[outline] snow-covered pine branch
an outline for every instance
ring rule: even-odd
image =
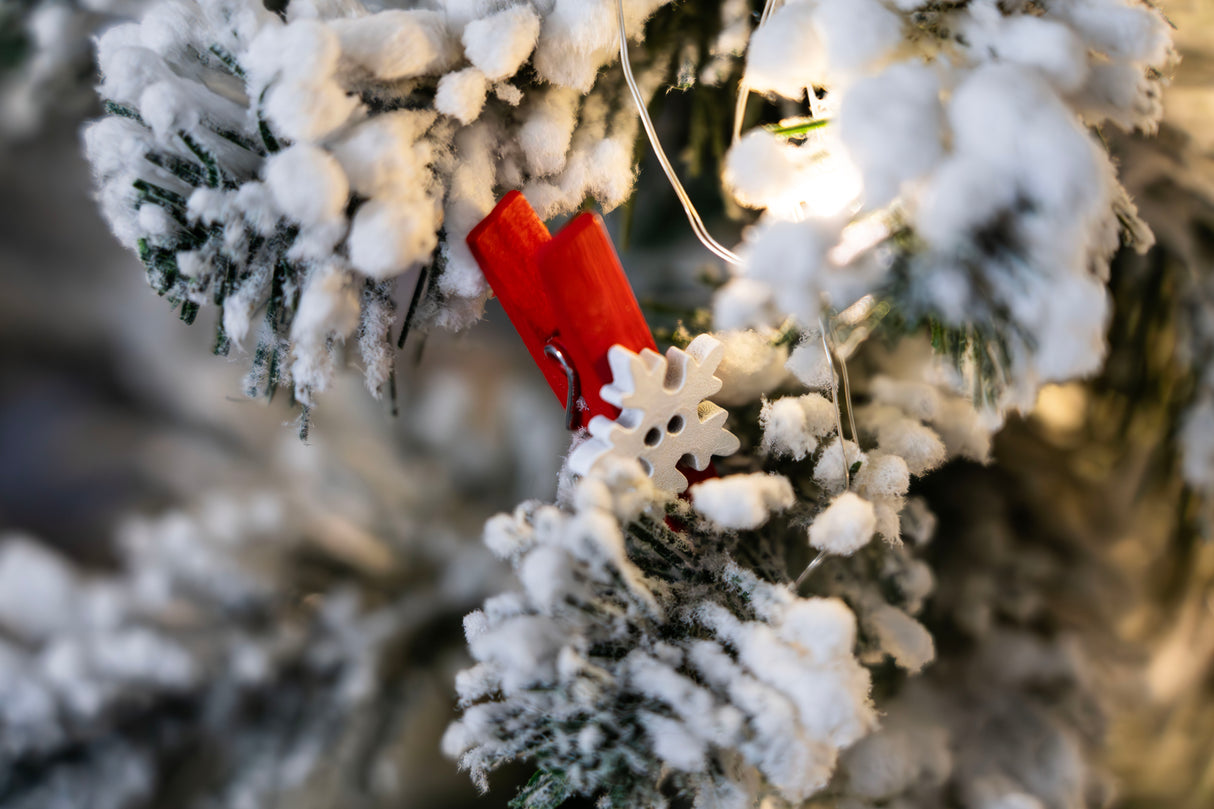
[[[880,315],[870,326],[896,333],[930,327],[940,336],[938,349],[951,354],[981,398],[999,406],[1031,404],[1039,384],[1092,373],[1101,365],[1109,306],[1105,287],[1109,260],[1125,227],[1128,241],[1144,233],[1097,133],[1102,125],[1153,130],[1160,115],[1161,72],[1172,58],[1166,22],[1155,9],[1136,0],[928,3],[913,0],[794,0],[783,5],[751,36],[745,80],[755,90],[800,100],[809,88],[811,121],[746,133],[726,157],[725,182],[742,204],[765,211],[743,246],[744,267],[717,296],[717,327],[726,329],[778,323],[788,313],[813,329],[821,318],[872,294]]]
[[[222,307],[216,351],[256,340],[247,392],[254,395],[288,383],[298,400],[309,405],[331,378],[341,345],[355,335],[370,390],[381,395],[391,382],[395,346],[407,328],[462,328],[478,318],[489,290],[463,239],[507,189],[521,188],[545,218],[571,210],[591,196],[609,210],[631,193],[635,111],[619,92],[620,78],[600,72],[617,48],[614,3],[567,0],[542,5],[481,3],[370,11],[357,3],[292,1],[281,18],[256,0],[172,0],[155,6],[140,22],[109,30],[98,44],[108,116],[87,128],[85,145],[98,179],[103,210],[120,241],[139,252],[153,287],[174,302],[188,322],[208,303]],[[657,0],[632,0],[625,4],[631,31],[640,32]],[[651,95],[661,74],[645,74],[642,83]]]
[[[377,766],[397,728],[383,723],[384,711],[392,702],[391,686],[379,677],[387,654],[462,602],[424,588],[396,597],[373,575],[361,575],[343,558],[310,541],[285,511],[288,500],[270,491],[207,497],[194,508],[129,521],[117,532],[116,570],[82,569],[37,540],[15,535],[0,536],[0,722],[2,728],[0,800],[18,809],[70,809],[84,796],[99,809],[162,805],[169,794],[179,807],[254,807],[330,782],[341,787],[355,768]]]
[[[548,809],[577,794],[613,807],[664,806],[676,794],[706,808],[805,804],[938,806],[943,793],[982,809],[1082,805],[1103,786],[1085,747],[1099,735],[1082,660],[1052,608],[1069,560],[1011,532],[1001,497],[974,497],[977,528],[952,537],[936,570],[926,562],[935,519],[911,482],[954,458],[986,461],[1002,407],[1030,402],[1041,383],[1094,372],[1104,360],[1108,261],[1121,236],[1149,240],[1098,136],[1103,124],[1151,129],[1170,46],[1160,15],[1132,0],[924,3],[913,0],[788,0],[749,38],[746,84],[812,116],[746,134],[728,156],[723,180],[739,202],[764,212],[743,246],[744,265],[715,298],[715,324],[727,349],[719,374],[744,447],[682,504],[667,501],[627,459],[566,485],[559,507],[528,503],[486,527],[486,545],[514,568],[521,590],[492,598],[465,622],[473,665],[456,682],[464,712],[443,743],[483,788],[494,768],[522,758],[539,771],[517,800],[524,809]],[[443,3],[440,10],[369,11],[346,3],[292,3],[283,19],[247,2],[172,3],[102,41],[111,116],[90,130],[90,147],[116,231],[142,248],[154,281],[191,316],[207,298],[223,306],[223,341],[247,336],[265,306],[253,387],[289,380],[305,403],[328,382],[340,343],[357,332],[371,389],[381,391],[391,378],[391,332],[413,298],[417,325],[461,326],[475,317],[487,291],[461,240],[504,188],[522,188],[544,216],[572,209],[589,193],[611,203],[628,194],[634,122],[618,82],[597,78],[614,53],[613,2]],[[747,4],[727,2],[702,82],[719,82],[749,31]],[[865,343],[845,397],[828,356],[850,333],[898,337],[895,347]],[[659,3],[629,4],[632,31]],[[1203,445],[1194,440],[1188,472],[1202,473]],[[650,94],[662,76],[650,72],[641,78]],[[1032,758],[1036,742],[1048,744],[1047,761]],[[932,351],[956,367],[943,375]]]
[[[465,715],[447,731],[443,747],[486,789],[488,772],[517,757],[533,761],[540,773],[518,798],[525,807],[556,806],[573,793],[597,798],[614,807],[667,806],[664,790],[686,791],[706,806],[747,806],[769,789],[797,802],[806,799],[828,781],[839,750],[874,726],[867,671],[852,657],[856,620],[841,600],[797,598],[780,584],[767,582],[732,562],[721,540],[688,540],[664,526],[661,499],[635,461],[611,466],[574,487],[570,510],[532,503],[488,523],[485,539],[492,551],[513,564],[524,590],[495,597],[464,621],[475,665],[456,681]]]
[[[876,727],[865,666],[920,672],[935,656],[932,637],[916,618],[935,585],[931,571],[918,557],[931,539],[933,519],[921,501],[907,499],[911,474],[921,475],[953,456],[985,457],[993,425],[983,422],[968,399],[920,381],[915,364],[895,362],[909,378],[881,377],[859,394],[872,403],[857,413],[864,449],[847,440],[845,465],[832,404],[819,393],[780,397],[763,406],[758,424],[734,424],[755,452],[726,460],[732,473],[691,487],[691,504],[670,502],[632,461],[609,456],[565,489],[561,507],[529,503],[488,523],[485,544],[514,567],[523,590],[490,599],[465,625],[475,665],[456,681],[465,716],[449,729],[444,745],[485,789],[492,769],[519,758],[534,762],[539,774],[517,799],[527,809],[556,806],[574,794],[604,799],[610,806],[665,805],[670,794],[685,793],[702,806],[745,807],[767,794],[798,805],[832,784],[839,753]],[[752,399],[796,386],[793,374],[754,371],[784,363],[815,381],[823,376],[800,346],[792,363],[786,346],[743,333],[719,335],[726,343],[721,399]],[[818,568],[808,583],[814,597],[800,598],[791,581],[818,552]],[[673,532],[662,520],[675,513],[682,530]]]

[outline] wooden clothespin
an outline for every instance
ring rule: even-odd
[[[467,243],[499,300],[558,399],[566,405],[567,426],[572,430],[586,426],[596,414],[615,420],[620,410],[601,398],[600,389],[613,380],[607,352],[616,344],[638,353],[645,348],[656,350],[656,345],[600,216],[590,212],[581,213],[553,237],[522,194],[512,190],[468,236]]]
[[[588,211],[577,216],[554,236],[519,191],[510,191],[467,238],[468,245],[507,314],[558,399],[566,406],[566,427],[572,431],[586,427],[596,415],[615,420],[621,411],[601,397],[601,389],[614,380],[607,354],[615,344],[638,354],[644,349],[658,349],[600,216]],[[679,468],[691,484],[717,476],[712,463],[703,471],[680,464]]]

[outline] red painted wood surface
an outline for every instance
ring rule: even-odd
[[[637,353],[644,348],[657,348],[601,219],[595,213],[582,213],[553,237],[520,192],[511,191],[470,234],[466,241],[511,321],[560,402],[566,403],[566,376],[558,363],[543,353],[547,344],[557,345],[578,373],[582,403],[573,426],[584,427],[595,414],[615,419],[619,410],[601,399],[600,390],[613,379],[606,354],[612,345],[619,344]]]
[[[613,381],[608,359],[608,349],[617,344],[638,354],[643,348],[658,349],[601,219],[597,214],[586,212],[576,217],[538,251],[537,260],[540,278],[553,308],[564,316],[560,318],[554,340],[563,348],[580,375],[582,397],[586,405],[578,423],[585,425],[595,414],[615,419],[620,410],[600,398],[601,388]]]

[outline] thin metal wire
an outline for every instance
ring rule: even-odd
[[[556,344],[550,343],[544,347],[544,355],[557,362],[565,373],[567,382],[566,423],[566,429],[573,430],[576,424],[577,410],[576,406],[580,393],[580,387],[578,374],[569,361],[562,350]]]
[[[830,368],[830,380],[831,400],[834,407],[836,426],[842,460],[842,465],[847,491],[851,486],[850,471],[848,463],[841,411],[835,374],[835,358],[827,338],[828,331],[822,318],[820,316],[819,325],[823,349]],[[838,360],[841,367],[844,395],[847,407],[852,440],[858,441],[851,398],[850,387],[845,360],[840,356]],[[822,563],[827,555],[825,551],[820,551],[793,583],[793,590],[797,591],[815,569]]]
[[[809,563],[805,569],[796,580],[793,585],[794,591],[799,589],[812,572],[822,563],[827,555],[825,551],[819,551],[816,557]]]
[[[739,83],[738,92],[735,107],[731,140],[731,144],[736,144],[739,140],[741,135],[741,131],[750,94],[750,89],[743,76]]]
[[[732,143],[736,144],[740,137],[751,90],[745,80],[745,72],[739,83],[737,98],[735,106],[732,135]],[[760,20],[755,29],[756,31],[766,23],[772,12],[778,0],[767,0],[761,15]]]
[[[840,366],[843,383],[844,395],[844,401],[846,405],[851,436],[851,440],[858,445],[859,441],[855,419],[846,360],[841,354],[838,358]]]
[[[767,0],[764,9],[763,9],[758,27],[762,27],[768,20],[779,0]]]
[[[709,251],[731,264],[740,265],[741,261],[737,255],[720,244],[711,236],[674,171],[662,147],[634,77],[627,51],[627,34],[622,0],[617,0],[617,13],[619,28],[621,66],[648,139],[661,166],[685,211],[694,233]],[[850,490],[851,482],[848,464],[833,354],[828,342],[825,324],[819,319],[823,348],[830,367],[831,381],[831,396],[836,418],[836,429],[840,444],[846,488]],[[573,429],[576,375],[559,350],[551,344],[545,347],[545,354],[557,360],[565,370],[569,383],[569,401],[567,405],[567,427]],[[735,109],[733,140],[738,140],[750,90],[743,79],[739,86],[738,100]],[[857,434],[851,403],[850,384],[845,362],[840,356],[844,391],[853,441]],[[828,555],[821,550],[795,581],[793,587],[797,590]],[[778,0],[767,0],[758,27],[766,23]]]
[[[858,445],[859,441],[855,418],[846,359],[841,352],[837,352],[837,358],[840,366],[844,395],[844,400],[847,410],[851,440]],[[832,342],[836,343],[834,328],[835,323],[832,319]]]
[[[822,343],[825,355],[830,368],[830,381],[831,397],[835,412],[836,424],[846,488],[850,490],[851,483],[842,422],[842,418],[835,375],[835,367],[832,352],[827,340],[827,330],[821,318],[819,318],[819,324]]]
[[[653,151],[685,211],[694,233],[710,252],[727,262],[739,266],[742,262],[736,254],[716,241],[709,233],[686,191],[679,180],[662,147],[640,91],[635,80],[628,55],[627,34],[624,15],[623,0],[617,0],[617,13],[619,26],[620,56],[623,72]]]

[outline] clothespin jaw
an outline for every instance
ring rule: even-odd
[[[470,234],[466,241],[500,302],[561,404],[569,404],[569,378],[578,382],[575,406],[568,409],[570,430],[585,427],[596,414],[615,419],[620,410],[601,398],[600,390],[613,380],[607,357],[610,346],[618,344],[638,353],[644,348],[657,348],[601,219],[595,213],[581,213],[553,237],[520,192],[511,191]]]

